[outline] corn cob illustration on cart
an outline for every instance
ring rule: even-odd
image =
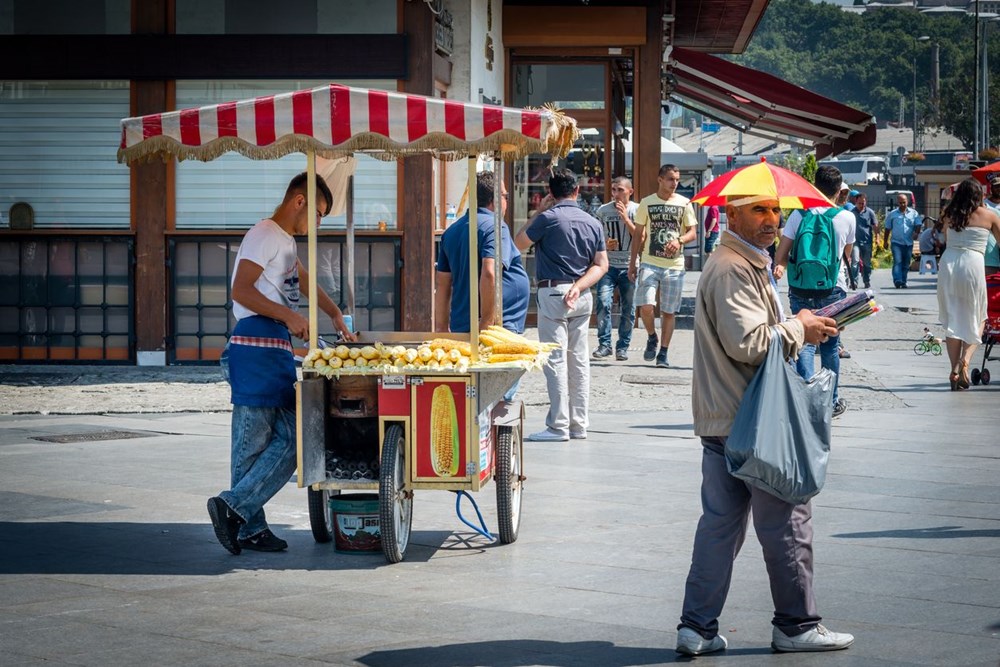
[[[307,487],[311,528],[316,541],[330,541],[337,527],[332,519],[329,499],[345,491],[377,491],[380,538],[383,555],[392,563],[403,560],[410,539],[414,492],[425,490],[478,491],[493,478],[496,484],[499,541],[506,544],[517,540],[524,475],[522,439],[523,406],[502,399],[524,371],[541,366],[548,348],[514,337],[498,328],[479,334],[476,166],[479,156],[490,157],[499,176],[502,161],[539,153],[565,157],[578,135],[574,120],[554,110],[515,109],[331,84],[316,88],[243,101],[123,119],[119,161],[127,163],[157,158],[210,160],[230,151],[255,159],[275,159],[296,151],[306,154],[309,211],[316,209],[316,156],[332,159],[362,153],[389,160],[428,153],[442,160],[468,160],[470,334],[359,331],[358,342],[323,350],[319,348],[317,308],[309,307],[309,349],[297,387],[297,478],[299,487]],[[317,239],[314,225],[308,232],[309,304],[317,304]],[[353,247],[353,226],[348,215],[348,248]],[[495,304],[501,309],[500,279],[497,275]],[[495,215],[497,239],[503,221]]]

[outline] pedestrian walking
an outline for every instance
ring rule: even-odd
[[[635,230],[630,254],[629,279],[637,281],[636,301],[647,336],[643,360],[654,361],[657,367],[669,367],[668,350],[675,326],[676,313],[680,311],[685,270],[684,246],[697,237],[697,222],[689,199],[676,193],[680,180],[680,170],[673,164],[664,164],[659,171],[657,192],[646,197],[640,202],[635,219]],[[659,293],[660,336],[655,332],[654,323],[658,289]],[[639,262],[640,251],[642,256],[641,266]]]
[[[908,195],[901,192],[897,197],[897,208],[887,214],[884,225],[884,242],[890,246],[893,258],[892,276],[895,289],[907,289],[907,278],[912,259],[913,243],[920,228],[920,216],[914,209],[909,206]]]
[[[855,215],[835,206],[831,207],[813,207],[805,211],[795,211],[789,216],[776,252],[774,275],[778,281],[785,275],[787,266],[789,302],[793,315],[803,309],[816,310],[846,297],[847,283],[842,267],[849,264],[855,235]],[[833,200],[843,189],[841,172],[834,165],[820,165],[815,175],[815,188]],[[840,378],[840,337],[835,333],[819,346],[822,367],[832,370]],[[810,344],[802,347],[796,362],[797,371],[807,380],[815,373],[816,346]],[[847,402],[839,397],[838,382],[835,381],[833,399],[834,405],[833,416],[840,416],[847,408]]]
[[[609,264],[607,273],[597,282],[597,323],[598,347],[593,354],[594,358],[606,358],[612,354],[612,307],[615,290],[619,295],[619,311],[618,340],[613,350],[617,361],[627,361],[635,318],[634,300],[635,282],[629,278],[628,269],[635,214],[639,204],[631,200],[633,189],[631,180],[625,177],[615,177],[611,185],[612,200],[598,208],[596,216],[604,227]]]
[[[604,233],[599,222],[577,205],[579,190],[576,174],[568,169],[555,169],[549,181],[549,193],[542,201],[535,217],[515,238],[515,245],[523,252],[535,244],[536,260],[538,332],[540,341],[556,343],[558,347],[551,352],[543,369],[550,406],[546,418],[546,429],[526,437],[531,441],[563,441],[586,438],[589,421],[590,368],[589,364],[588,331],[593,302],[590,290],[607,271],[608,261]]]

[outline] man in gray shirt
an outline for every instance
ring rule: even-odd
[[[615,347],[615,358],[620,361],[627,360],[635,317],[634,300],[635,282],[629,279],[628,270],[632,235],[635,229],[634,218],[639,203],[630,200],[634,189],[629,178],[616,176],[611,185],[612,200],[597,209],[596,216],[603,226],[606,239],[609,270],[597,283],[597,321],[598,347],[592,357],[599,359],[612,355],[612,306],[615,289],[619,291],[620,313],[618,331],[618,341]]]

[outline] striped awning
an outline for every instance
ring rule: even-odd
[[[431,153],[442,159],[456,159],[484,153],[498,153],[507,160],[538,153],[566,156],[577,136],[576,121],[553,109],[519,109],[460,102],[451,100],[331,84],[313,89],[124,119],[121,123],[121,140],[118,161],[126,163],[158,157],[209,161],[231,150],[254,159],[274,159],[290,153],[313,149],[318,156],[332,158],[363,152],[386,160],[419,153]]]

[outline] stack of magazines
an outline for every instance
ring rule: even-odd
[[[874,292],[869,289],[856,292],[827,306],[813,311],[816,315],[833,318],[836,322],[839,329],[843,329],[848,325],[865,318],[878,312],[883,309],[874,301]]]

